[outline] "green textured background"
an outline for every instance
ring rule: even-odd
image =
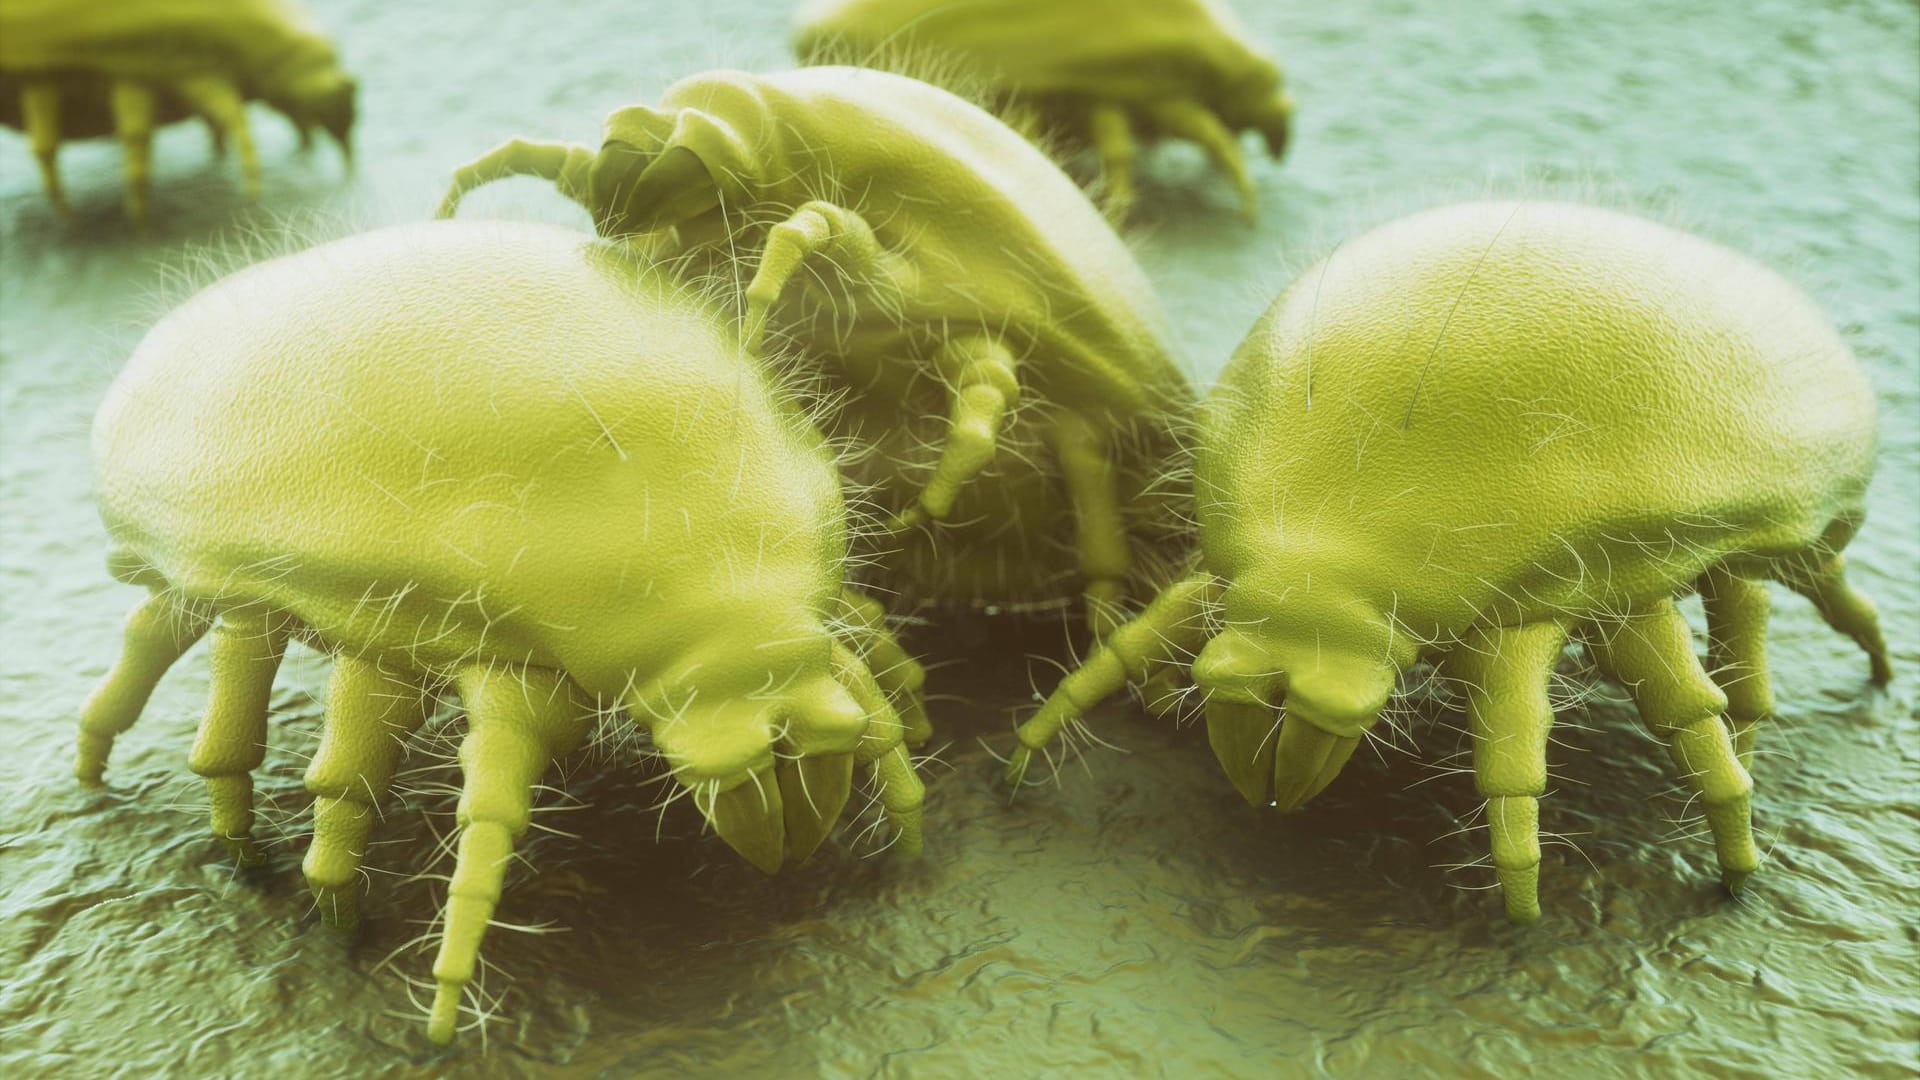
[[[943,755],[929,770],[928,856],[912,863],[872,856],[850,831],[795,873],[764,879],[677,813],[657,829],[644,770],[590,762],[574,768],[538,842],[499,916],[553,933],[496,933],[486,949],[503,1016],[443,1053],[428,1046],[408,985],[431,961],[410,943],[437,906],[434,831],[448,828],[450,765],[422,748],[376,850],[366,933],[348,945],[318,926],[297,871],[306,827],[298,773],[314,744],[323,664],[302,654],[283,670],[267,778],[273,860],[238,876],[209,837],[185,758],[206,679],[199,651],[178,666],[116,756],[108,793],[82,792],[67,778],[74,710],[116,649],[118,619],[135,593],[108,580],[90,494],[87,424],[116,367],[206,248],[280,244],[281,220],[318,237],[427,215],[451,166],[513,133],[593,140],[603,113],[707,66],[783,64],[787,4],[762,0],[453,4],[328,0],[314,4],[363,84],[360,173],[344,183],[331,154],[300,160],[278,118],[255,114],[268,171],[263,209],[248,209],[195,126],[166,131],[157,150],[156,229],[133,236],[118,214],[117,148],[77,144],[64,156],[76,215],[59,221],[41,200],[23,139],[0,142],[0,1075],[469,1076],[562,1075],[1404,1075],[1415,1066],[1455,1075],[1913,1076],[1920,1025],[1920,719],[1920,15],[1908,0],[1675,4],[1656,1],[1237,3],[1256,35],[1284,59],[1301,110],[1293,155],[1258,172],[1264,214],[1250,232],[1189,147],[1152,157],[1138,242],[1189,358],[1209,375],[1289,275],[1343,234],[1398,211],[1481,192],[1581,193],[1698,227],[1778,265],[1817,296],[1854,344],[1881,395],[1883,456],[1854,578],[1880,600],[1900,679],[1883,695],[1866,687],[1864,658],[1787,595],[1777,597],[1773,647],[1782,714],[1763,734],[1755,815],[1770,857],[1743,900],[1727,901],[1661,754],[1608,689],[1570,676],[1545,824],[1575,843],[1548,848],[1542,923],[1516,930],[1501,920],[1481,856],[1458,716],[1437,701],[1417,705],[1416,747],[1357,761],[1305,811],[1284,818],[1249,810],[1221,777],[1198,730],[1155,723],[1127,702],[1103,710],[1100,730],[1130,753],[1101,752],[1009,807],[986,754],[1029,700],[1027,652],[1058,652],[1059,627],[986,646],[921,634],[922,651],[976,658],[940,671]],[[467,214],[586,221],[538,185],[516,181],[472,198]]]

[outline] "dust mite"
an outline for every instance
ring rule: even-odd
[[[1284,92],[1281,70],[1220,0],[812,0],[798,13],[794,50],[807,63],[839,62],[903,70],[978,92],[1017,123],[1093,147],[1102,167],[1105,209],[1122,220],[1135,203],[1134,167],[1141,139],[1175,138],[1195,142],[1233,183],[1248,218],[1255,212],[1255,189],[1239,144],[1243,132],[1258,131],[1273,159],[1283,155],[1294,105]]]
[[[1140,673],[1147,661],[1186,652],[1205,699],[1209,742],[1247,801],[1293,809],[1332,783],[1409,668],[1432,660],[1465,691],[1475,770],[1508,915],[1519,922],[1538,917],[1538,804],[1548,778],[1549,674],[1570,635],[1582,639],[1602,672],[1621,683],[1706,810],[1726,887],[1737,891],[1760,861],[1750,829],[1750,761],[1757,728],[1773,709],[1764,650],[1768,579],[1808,597],[1825,621],[1867,651],[1876,684],[1891,676],[1873,605],[1848,584],[1841,552],[1861,525],[1874,448],[1874,395],[1845,343],[1805,296],[1759,264],[1717,245],[1629,215],[1571,204],[1484,202],[1435,210],[1394,222],[1347,243],[1300,277],[1255,326],[1201,410],[1194,470],[1202,565],[1118,631],[1021,727],[1008,778],[1017,783],[1061,728]],[[1675,599],[1696,590],[1704,600],[1710,643],[1703,667]]]
[[[307,145],[315,128],[329,133],[346,153],[355,116],[355,82],[339,66],[331,43],[294,0],[116,0],[110,3],[79,3],[74,0],[8,0],[0,6],[0,122],[26,132],[49,199],[63,212],[67,205],[56,161],[63,140],[116,136],[123,146],[126,213],[137,222],[146,220],[150,177],[150,146],[155,127],[196,115],[205,119],[222,154],[230,144],[237,154],[248,196],[259,195],[260,165],[244,109],[249,101],[261,100],[291,119]]]
[[[264,759],[269,688],[290,639],[333,657],[321,745],[305,777],[317,802],[305,873],[327,920],[354,921],[362,855],[407,734],[421,725],[427,697],[454,692],[467,708],[458,850],[437,960],[430,1037],[449,1040],[516,842],[529,825],[534,787],[553,761],[583,746],[598,716],[625,709],[643,726],[717,834],[765,871],[807,856],[831,830],[848,798],[855,762],[867,765],[901,851],[918,850],[922,795],[888,691],[902,691],[899,668],[871,669],[862,655],[899,656],[884,633],[849,620],[844,588],[847,535],[837,476],[815,429],[742,353],[730,327],[699,297],[593,237],[542,226],[439,222],[366,234],[243,270],[197,295],[153,328],[110,391],[93,428],[98,486],[116,576],[152,592],[128,617],[122,653],[82,711],[76,775],[98,784],[114,739],[135,721],[163,672],[199,637],[210,634],[211,697],[190,757],[210,796],[213,829],[243,862],[255,861],[251,773]]]
[[[450,217],[471,189],[509,175],[543,176],[590,211],[601,234],[657,245],[693,274],[736,282],[750,346],[770,335],[789,341],[837,404],[825,423],[830,438],[851,448],[842,468],[901,532],[873,554],[875,584],[910,603],[1021,609],[1060,606],[1082,592],[1097,624],[1131,591],[1149,591],[1188,542],[1179,515],[1177,431],[1195,403],[1187,378],[1170,358],[1153,292],[1131,253],[1068,177],[1003,123],[951,93],[899,75],[842,67],[818,67],[767,75],[721,70],[685,79],[666,90],[658,107],[623,107],[608,118],[601,148],[513,139],[458,171],[439,212]]]

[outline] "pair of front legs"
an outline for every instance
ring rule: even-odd
[[[1670,600],[1623,619],[1474,628],[1445,657],[1446,671],[1464,685],[1473,739],[1475,784],[1486,801],[1493,859],[1510,918],[1525,923],[1539,917],[1539,798],[1545,793],[1551,712],[1549,677],[1571,631],[1579,629],[1602,672],[1626,687],[1644,721],[1702,802],[1727,889],[1738,890],[1760,862],[1751,832],[1749,765],[1758,724],[1774,710],[1765,652],[1768,598],[1763,584],[1714,567],[1697,582],[1708,618],[1708,669],[1695,654],[1688,624]],[[1171,585],[1140,616],[1119,629],[1020,727],[1006,779],[1017,785],[1059,732],[1142,672],[1149,661],[1194,652],[1207,637],[1206,610],[1217,599],[1218,581],[1202,571]],[[1293,717],[1277,722],[1265,707],[1209,708],[1209,739],[1223,763],[1249,801],[1295,807],[1329,784],[1359,740],[1329,735]],[[1828,624],[1853,639],[1869,656],[1876,685],[1891,678],[1887,652],[1871,602],[1850,586],[1838,555],[1782,578],[1784,584],[1808,597]]]
[[[151,175],[151,144],[160,92],[172,93],[205,118],[213,130],[218,149],[231,143],[237,152],[248,198],[259,197],[260,165],[245,114],[245,102],[235,84],[217,74],[185,77],[159,88],[143,83],[116,79],[110,86],[110,108],[123,150],[126,182],[125,205],[128,216],[138,223],[145,223]],[[49,199],[63,213],[67,206],[56,157],[62,140],[60,90],[52,82],[29,82],[19,91],[22,120]]]
[[[580,747],[591,733],[595,711],[563,673],[546,669],[475,664],[459,671],[451,682],[466,706],[469,727],[457,754],[465,781],[457,811],[458,845],[434,975],[438,986],[428,1032],[438,1042],[449,1041],[515,846],[530,824],[534,790],[554,761]],[[181,607],[163,590],[129,614],[121,656],[83,707],[75,770],[82,783],[98,785],[114,740],[135,722],[164,672],[210,630],[210,699],[191,753],[191,767],[206,780],[213,829],[244,865],[261,861],[254,839],[252,774],[265,757],[269,695],[290,634],[291,621],[281,613],[255,609],[211,615]],[[889,693],[916,702],[920,667],[907,658],[882,625],[855,629],[867,654],[886,666],[878,679],[852,650],[834,646],[834,675],[867,717],[878,718],[851,753],[781,762],[777,785],[746,785],[696,801],[714,828],[751,858],[754,852],[738,838],[745,833],[772,835],[774,866],[783,843],[800,856],[823,840],[840,814],[853,765],[866,764],[902,851],[919,850],[922,789],[905,747],[907,732],[887,700]],[[324,922],[345,927],[357,922],[358,879],[381,802],[402,759],[406,738],[424,723],[437,682],[417,672],[394,671],[369,658],[339,656],[333,661],[320,746],[305,776],[314,800],[314,836],[303,867]],[[768,812],[783,819],[786,828],[763,829]]]

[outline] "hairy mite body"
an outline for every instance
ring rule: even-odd
[[[843,639],[844,514],[830,458],[806,419],[779,398],[704,306],[617,249],[546,227],[443,223],[379,231],[250,268],[197,295],[149,333],[102,405],[94,430],[99,495],[116,575],[153,591],[129,619],[123,655],[83,710],[77,775],[98,783],[114,736],[134,722],[159,676],[197,638],[211,631],[212,697],[190,763],[208,782],[215,832],[251,860],[251,776],[267,743],[267,695],[289,638],[333,655],[323,742],[306,778],[318,801],[306,875],[330,922],[353,922],[359,860],[406,733],[421,724],[423,695],[453,690],[467,706],[458,861],[450,889],[430,1034],[446,1041],[540,775],[587,738],[596,713],[625,708],[641,721],[718,834],[763,870],[810,853],[841,814],[855,760],[868,763],[907,849],[918,847],[920,788],[902,746],[903,727],[863,658]]]
[[[601,149],[514,140],[458,171],[441,213],[450,216],[469,189],[507,174],[540,174],[587,207],[606,236],[663,237],[693,274],[741,275],[748,342],[757,343],[769,325],[792,342],[837,401],[826,430],[854,447],[844,466],[904,531],[931,518],[945,526],[911,532],[880,557],[884,587],[915,599],[962,605],[1045,606],[1068,601],[1077,586],[1100,608],[1180,543],[1171,500],[1155,487],[1176,456],[1175,431],[1194,403],[1186,378],[1168,355],[1153,292],[1130,253],[1071,181],[1011,129],[950,93],[904,77],[852,68],[823,67],[766,75],[721,71],[690,77],[667,90],[660,106],[622,108],[608,119]]]
[[[836,62],[949,69],[958,80],[984,85],[987,96],[1011,110],[1032,112],[1043,126],[1094,146],[1103,167],[1107,210],[1123,218],[1135,199],[1133,172],[1138,137],[1173,137],[1195,141],[1232,180],[1250,216],[1256,195],[1238,143],[1241,132],[1258,130],[1274,159],[1284,152],[1293,105],[1283,91],[1280,67],[1250,40],[1236,17],[1216,0],[828,0],[813,0],[798,14],[794,50],[806,63]]]
[[[346,151],[354,118],[355,82],[340,68],[329,40],[292,0],[118,0],[112,3],[80,3],[73,0],[5,0],[0,3],[0,122],[27,133],[48,195],[58,209],[66,206],[56,161],[62,140],[116,135],[124,147],[127,213],[138,221],[146,216],[153,128],[194,115],[207,119],[222,150],[230,140],[238,154],[249,195],[258,194],[260,167],[244,112],[247,101],[261,100],[290,118],[307,142],[313,129],[326,130]]]
[[[1014,777],[1064,722],[1115,688],[1167,639],[1200,649],[1192,673],[1207,695],[1210,742],[1248,801],[1296,807],[1331,782],[1387,701],[1400,671],[1428,659],[1464,683],[1475,737],[1475,770],[1510,916],[1537,917],[1537,804],[1546,783],[1547,677],[1569,634],[1583,638],[1602,669],[1620,680],[1705,805],[1727,884],[1735,889],[1756,866],[1745,759],[1772,700],[1765,669],[1766,578],[1788,584],[1871,655],[1876,682],[1890,676],[1873,606],[1847,585],[1840,552],[1860,526],[1873,459],[1875,400],[1849,349],[1807,298],[1771,272],[1732,251],[1630,216],[1563,203],[1476,203],[1418,214],[1351,241],[1301,277],[1254,328],[1201,413],[1195,477],[1205,570],[1174,587],[1065,684],[1022,731]],[[1706,600],[1713,675],[1699,662],[1674,598],[1698,590]],[[1217,602],[1221,615],[1210,639],[1198,613]]]

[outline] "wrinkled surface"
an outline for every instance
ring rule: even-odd
[[[1396,1074],[1417,1066],[1460,1075],[1911,1075],[1920,1001],[1913,895],[1920,890],[1920,566],[1920,16],[1905,2],[1761,3],[1679,15],[1652,1],[1502,6],[1375,1],[1332,13],[1322,5],[1242,2],[1244,21],[1284,59],[1299,103],[1297,153],[1259,174],[1264,218],[1251,236],[1195,152],[1172,146],[1149,161],[1142,252],[1190,358],[1211,373],[1289,276],[1347,232],[1413,207],[1485,192],[1578,192],[1662,214],[1754,253],[1810,290],[1858,351],[1882,404],[1881,466],[1851,572],[1880,601],[1898,678],[1887,694],[1869,692],[1863,659],[1791,596],[1777,595],[1772,647],[1782,715],[1762,736],[1755,810],[1770,856],[1740,903],[1718,892],[1709,846],[1653,746],[1606,686],[1565,705],[1544,824],[1578,846],[1548,848],[1541,923],[1522,930],[1501,923],[1488,869],[1444,870],[1482,854],[1458,717],[1443,700],[1412,703],[1413,747],[1364,754],[1306,810],[1282,818],[1243,806],[1193,727],[1177,729],[1120,702],[1094,718],[1116,744],[1008,806],[987,752],[1054,671],[1025,652],[1058,654],[1065,630],[919,634],[923,652],[976,659],[935,671],[945,753],[929,770],[928,855],[913,863],[871,856],[851,829],[793,874],[763,879],[674,807],[655,842],[657,784],[610,749],[574,765],[540,822],[571,834],[535,842],[499,918],[556,932],[494,935],[487,948],[502,1019],[441,1053],[428,1046],[404,977],[423,978],[430,958],[408,944],[437,907],[435,833],[450,826],[446,743],[423,741],[379,847],[364,936],[346,944],[319,927],[298,875],[306,809],[298,775],[313,747],[324,664],[302,655],[283,670],[267,773],[273,857],[263,870],[237,875],[205,831],[203,795],[184,764],[206,675],[199,651],[182,661],[117,754],[109,792],[84,792],[68,778],[74,709],[110,659],[131,590],[108,579],[89,487],[86,426],[113,373],[144,328],[180,294],[165,268],[269,220],[247,210],[187,127],[159,137],[154,233],[135,237],[116,213],[118,151],[103,143],[68,150],[71,223],[44,206],[23,141],[0,139],[0,793],[0,1074],[462,1075],[933,1075],[1082,1070],[1082,1075]],[[268,171],[265,207],[307,206],[320,234],[427,216],[452,164],[514,132],[592,136],[606,111],[707,66],[779,63],[789,13],[783,3],[509,5],[451,26],[446,4],[315,3],[363,83],[362,170],[346,187],[327,158]],[[466,211],[587,224],[536,183],[476,194]],[[260,113],[263,154],[291,154],[293,135]],[[1569,665],[1568,696],[1593,685]]]

